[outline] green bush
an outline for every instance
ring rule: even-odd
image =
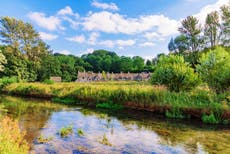
[[[230,87],[230,53],[228,53],[225,49],[221,47],[218,47],[214,50],[212,50],[207,53],[202,54],[201,58],[199,59],[200,65],[197,66],[197,71],[201,77],[203,81],[207,82],[210,87],[214,90],[219,93],[225,91],[227,91]]]
[[[155,70],[153,74],[152,73],[151,82],[153,84],[157,84],[164,85],[168,87],[170,91],[177,91],[175,92],[190,90],[195,87],[200,83],[199,81],[198,74],[196,74],[192,68],[185,62],[183,57],[182,56],[174,55],[170,55],[168,56],[162,56],[160,57]]]
[[[43,81],[43,83],[48,84],[54,84],[54,81],[49,79],[47,79]]]
[[[10,84],[18,82],[18,81],[16,77],[4,77],[0,79],[0,89],[1,89]]]
[[[217,119],[213,113],[209,115],[204,115],[202,116],[202,120],[204,123],[213,124],[217,124],[221,121],[217,120]]]

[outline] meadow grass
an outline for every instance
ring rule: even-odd
[[[202,115],[214,115],[216,119],[221,119],[220,122],[224,120],[230,120],[230,99],[229,101],[230,92],[218,95],[205,87],[199,87],[187,92],[170,92],[165,86],[153,86],[147,82],[119,82],[113,81],[109,82],[101,82],[79,83],[56,83],[52,84],[36,83],[14,83],[7,86],[3,89],[5,93],[22,96],[49,98],[60,103],[75,103],[79,102],[92,105],[97,107],[110,109],[115,106],[139,109],[151,111],[160,112],[171,118],[186,118],[192,116],[199,117],[202,121]]]

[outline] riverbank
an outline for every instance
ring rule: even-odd
[[[56,83],[52,84],[38,83],[16,83],[6,86],[2,91],[8,94],[29,97],[50,99],[56,101],[66,103],[80,103],[91,106],[96,106],[103,103],[114,104],[118,104],[123,107],[154,112],[162,114],[170,118],[198,118],[204,122],[215,124],[220,123],[229,124],[230,120],[230,116],[229,93],[221,94],[218,95],[207,89],[199,87],[189,92],[183,92],[177,93],[168,91],[164,86],[153,86],[145,82],[95,82],[91,83]]]

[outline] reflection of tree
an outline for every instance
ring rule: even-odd
[[[7,109],[9,116],[15,119],[18,119],[19,123],[21,129],[26,131],[27,132],[25,137],[28,142],[28,143],[32,143],[35,138],[39,135],[39,130],[44,127],[45,124],[48,120],[50,116],[53,111],[57,111],[63,108],[63,106],[59,104],[50,103],[46,101],[31,100],[7,96],[1,98],[1,105],[3,105],[5,109]]]

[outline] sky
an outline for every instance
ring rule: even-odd
[[[229,0],[64,0],[32,0],[0,0],[0,16],[8,16],[17,18],[32,24],[36,30],[40,33],[40,37],[48,44],[55,53],[70,54],[80,56],[83,54],[91,53],[95,50],[102,49],[115,52],[121,56],[140,56],[146,59],[150,59],[161,53],[168,53],[167,45],[171,38],[179,35],[177,30],[180,25],[181,20],[192,14],[199,19],[201,25],[203,25],[207,14],[214,10],[219,10],[220,6],[229,2]]]

